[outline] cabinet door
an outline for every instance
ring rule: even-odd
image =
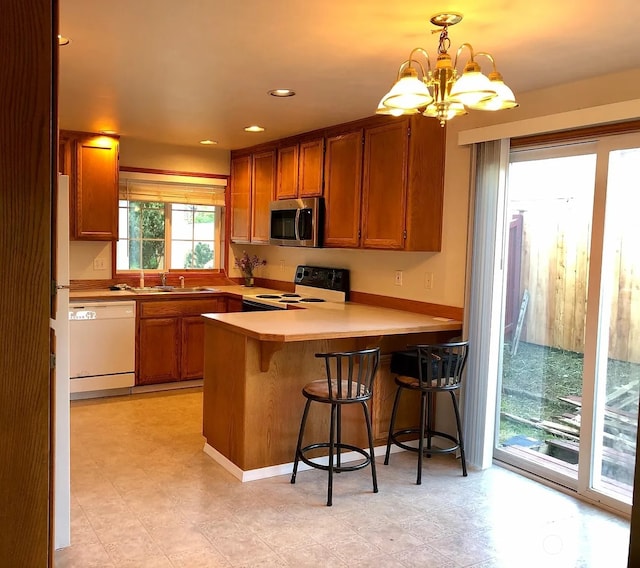
[[[153,318],[149,319],[141,319],[139,323],[139,363],[137,384],[149,384],[176,381],[180,378],[179,368],[180,356],[180,331],[179,318]]]
[[[230,298],[226,298],[226,312],[241,312],[243,308],[242,303],[242,299]]]
[[[234,158],[231,162],[230,174],[231,178],[231,240],[234,242],[250,242],[250,231],[251,217],[250,213],[251,203],[251,156],[247,155],[239,158]]]
[[[72,183],[73,204],[72,235],[75,239],[92,240],[117,240],[118,236],[118,142],[108,137],[98,136],[87,138],[76,140],[76,154],[75,183]]]
[[[269,229],[270,219],[269,204],[273,199],[275,188],[275,150],[253,154],[252,186],[252,208],[251,243],[269,243]]]
[[[309,197],[322,196],[323,192],[324,138],[300,144],[298,162],[298,197]]]
[[[408,119],[402,119],[385,125],[365,129],[363,189],[362,239],[361,245],[368,248],[389,249],[404,249],[408,155]]]
[[[353,132],[328,138],[327,143],[324,169],[325,173],[325,222],[324,245],[328,247],[358,247],[359,243],[361,180],[362,182],[362,129]]]
[[[198,379],[203,377],[204,360],[204,320],[199,316],[181,317],[181,379]]]
[[[442,236],[446,127],[442,129],[436,120],[418,120],[423,118],[419,115],[411,118],[411,127],[408,186],[407,195],[407,237],[404,250],[419,251],[441,251]]]
[[[276,199],[294,198],[298,197],[298,144],[278,149],[277,182]]]

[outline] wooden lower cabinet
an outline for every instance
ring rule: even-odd
[[[136,354],[137,366],[136,384],[145,385],[203,378],[204,356],[204,320],[200,314],[226,312],[228,303],[233,310],[240,301],[233,298],[214,297],[210,298],[146,300],[139,300],[137,310],[138,328],[137,350]]]
[[[176,381],[179,377],[180,343],[180,320],[176,318],[153,318],[141,320],[138,328],[139,338],[139,371],[137,379],[139,385]]]
[[[198,316],[183,317],[181,320],[181,380],[203,378],[204,354],[204,322],[202,317]]]

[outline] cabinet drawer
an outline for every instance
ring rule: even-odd
[[[143,301],[138,304],[138,309],[140,318],[158,317],[183,316],[198,315],[205,313],[224,311],[225,305],[224,298],[216,298],[185,300],[175,300]]]

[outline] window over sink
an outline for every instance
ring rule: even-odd
[[[224,264],[221,236],[224,232],[224,185],[212,185],[211,181],[220,182],[206,178],[183,178],[186,176],[168,176],[157,174],[135,174],[126,172],[120,176],[119,201],[119,238],[116,249],[116,264],[118,272],[129,271],[207,270],[218,269]]]

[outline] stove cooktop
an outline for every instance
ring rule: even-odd
[[[294,279],[295,291],[283,293],[267,293],[245,296],[252,301],[272,306],[303,303],[343,303],[348,299],[349,277],[349,271],[345,269],[326,268],[301,265],[297,267]]]
[[[253,297],[256,299],[276,300],[282,303],[320,302],[328,301],[323,298],[313,297],[304,297],[299,294],[295,293],[284,293],[279,295],[273,294],[259,294]]]

